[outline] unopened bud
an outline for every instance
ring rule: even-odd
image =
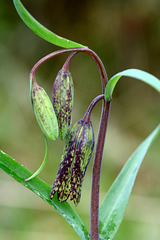
[[[53,106],[57,117],[59,128],[59,136],[61,140],[64,140],[70,129],[72,120],[72,114],[73,104],[74,90],[72,76],[70,72],[66,70],[62,69],[63,70],[60,70],[55,80],[53,88]]]
[[[76,123],[70,131],[66,139],[66,143],[59,168],[51,190],[50,197],[52,199],[54,194],[57,192],[57,197],[60,202],[65,202],[70,196],[70,200],[73,200],[75,205],[76,205],[80,202],[82,184],[85,174],[88,165],[93,151],[94,145],[94,136],[93,127],[91,121],[86,121],[81,120]]]
[[[38,123],[42,131],[47,138],[53,141],[58,137],[58,125],[57,118],[54,111],[52,104],[47,94],[44,89],[39,86],[38,85],[35,81],[32,80],[32,78],[31,76],[30,83],[30,87],[31,99],[34,112]]]

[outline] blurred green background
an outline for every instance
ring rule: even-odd
[[[154,0],[107,0],[83,0],[79,1],[71,0],[52,1],[48,0],[26,0],[21,1],[35,18],[49,29],[62,36],[90,47],[98,54],[104,63],[109,78],[119,71],[129,68],[137,68],[151,73],[159,78],[160,74],[160,0]],[[29,81],[28,77],[31,69],[38,60],[47,54],[58,49],[37,36],[22,22],[13,5],[12,1],[0,0],[0,148],[33,172],[39,167],[44,155],[44,139],[35,119],[30,102],[29,91]],[[139,144],[158,125],[160,117],[159,104],[160,99],[159,94],[148,86],[134,79],[124,78],[118,83],[114,92],[104,153],[101,182],[100,202],[102,200],[124,163]],[[1,171],[0,176],[0,239],[25,240],[57,239],[70,240],[79,238],[61,216],[44,202],[28,190]],[[160,240],[160,138],[154,144],[146,157],[138,175],[122,224],[114,239],[119,240],[133,240],[137,239],[146,240]],[[82,118],[89,104],[95,96],[101,93],[101,85],[98,71],[94,62],[88,55],[82,53],[75,56],[71,63],[70,68],[74,79],[75,93],[73,123]],[[36,73],[37,81],[48,93],[52,98],[52,88],[55,77],[68,55],[61,55],[43,64]],[[51,185],[57,172],[63,148],[63,142],[59,140],[49,144],[49,158],[45,168],[39,177]],[[81,201],[76,209],[89,229],[90,192],[93,161],[92,157],[83,185]],[[100,118],[101,102],[95,107],[92,117],[96,138]]]

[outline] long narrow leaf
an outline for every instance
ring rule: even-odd
[[[160,125],[158,125],[158,127],[146,138],[129,159],[122,169],[120,173],[114,182],[106,196],[100,208],[100,214],[99,218],[100,224],[100,239],[102,240],[113,239],[113,238],[117,231],[120,225],[123,218],[124,214],[133,185],[140,166],[143,160],[146,153],[153,142],[160,133]]]
[[[31,175],[31,172],[28,170],[23,166],[6,154],[2,151],[0,151],[0,168],[16,180],[35,193],[45,201],[51,206],[60,214],[61,214],[64,219],[70,224],[80,237],[80,238],[84,240],[88,240],[89,238],[89,234],[84,224],[80,218],[74,210],[67,202],[61,203],[58,201],[56,197],[53,197],[53,198],[52,202],[49,197],[51,188],[49,185],[37,177],[27,182],[24,181],[27,177]]]
[[[66,48],[81,48],[86,47],[82,45],[73,41],[71,41],[65,38],[59,36],[49,30],[42,25],[35,19],[33,18],[29,12],[25,9],[20,0],[13,0],[15,7],[18,13],[26,25],[35,33],[42,38],[51,43],[58,46]]]
[[[116,84],[121,77],[124,76],[135,78],[144,82],[152,87],[159,92],[160,92],[160,80],[154,76],[148,73],[141,70],[135,69],[129,69],[118,73],[111,78],[108,82],[108,83],[106,87],[105,93],[105,97],[106,101],[107,101],[111,100],[114,88],[115,88]]]

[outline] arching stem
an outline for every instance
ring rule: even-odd
[[[62,70],[66,71],[66,73],[69,69],[69,66],[70,62],[73,57],[77,52],[74,52],[70,54],[67,59],[62,68]]]
[[[93,100],[89,106],[83,118],[83,121],[87,122],[91,121],[90,120],[91,113],[94,107],[97,103],[98,102],[103,99],[104,99],[104,94],[102,94],[100,95],[93,99]]]
[[[106,71],[102,62],[98,56],[95,52],[88,48],[75,48],[71,49],[65,49],[59,50],[47,55],[38,61],[33,67],[30,73],[30,77],[33,77],[35,73],[35,72],[41,64],[45,62],[49,59],[63,53],[72,52],[85,52],[91,56],[94,60],[96,63],[99,70],[100,76],[101,76],[102,88],[102,93],[104,93],[106,84],[107,84],[107,76]]]
[[[92,184],[91,195],[91,207],[90,222],[91,240],[99,240],[99,189],[100,179],[102,160],[104,146],[106,133],[110,109],[111,102],[106,102],[104,99],[103,103],[100,123],[98,137],[97,141],[95,154],[93,168]],[[105,68],[101,60],[95,52],[88,48],[75,48],[71,49],[63,49],[52,53],[46,56],[37,62],[32,69],[30,74],[30,78],[32,77],[35,79],[34,75],[37,68],[43,63],[49,59],[57,55],[64,53],[71,52],[76,52],[68,58],[68,60],[67,64],[68,64],[75,53],[84,52],[85,52],[91,56],[96,63],[97,66],[100,74],[102,86],[102,94],[104,94],[106,85],[108,80]]]

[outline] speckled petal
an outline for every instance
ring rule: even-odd
[[[72,114],[73,104],[74,90],[72,77],[71,73],[65,70],[60,70],[58,74],[54,83],[53,90],[53,106],[57,117],[59,128],[59,136],[61,140],[64,140],[70,129],[72,120]]]
[[[81,120],[77,123],[76,123],[69,133],[66,140],[66,144],[64,150],[58,172],[57,174],[51,190],[50,198],[53,198],[53,196],[57,191],[57,196],[60,202],[66,201],[69,198],[74,201],[75,206],[80,202],[82,184],[88,164],[90,160],[93,151],[94,145],[94,134],[92,124],[91,122],[85,122]]]
[[[79,201],[80,201],[82,185],[87,167],[91,158],[94,146],[94,134],[92,124],[91,122],[84,122],[83,125],[83,130],[81,133],[77,146],[75,154],[74,165],[73,163],[71,178],[71,190],[70,199],[73,200],[75,205],[78,205]]]
[[[78,134],[81,129],[81,124],[78,123],[74,125],[74,126],[71,130],[66,139],[66,142],[61,160],[61,162],[55,179],[51,190],[50,197],[52,199],[54,194],[57,192],[57,196],[60,202],[66,201],[70,195],[71,185],[70,186],[71,178],[72,166],[74,161],[75,149],[76,149],[77,141]]]

